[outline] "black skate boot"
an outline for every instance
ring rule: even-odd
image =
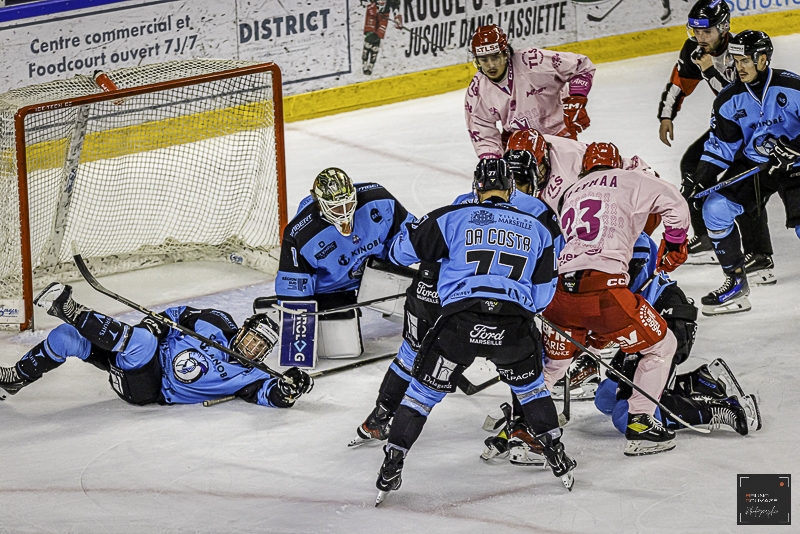
[[[54,282],[49,285],[36,296],[33,303],[45,309],[48,315],[57,317],[63,321],[74,326],[80,313],[89,309],[75,302],[72,298],[72,286]]]
[[[701,397],[708,397],[721,400],[729,396],[728,389],[722,380],[717,380],[713,374],[709,371],[709,366],[704,364],[695,370],[685,374],[677,375],[674,386],[672,389],[681,396],[694,398]]]
[[[713,251],[713,245],[711,240],[707,234],[696,235],[689,239],[687,246],[687,251],[689,255],[685,264],[718,264],[718,261]]]
[[[624,452],[625,456],[637,456],[654,454],[671,450],[675,448],[675,432],[664,427],[659,420],[648,414],[629,414],[626,432],[627,443]]]
[[[15,366],[13,367],[0,367],[0,388],[10,395],[15,395],[20,390],[31,383],[31,382],[20,377]],[[0,395],[0,400],[5,400],[6,396],[1,394]]]
[[[371,441],[379,441],[386,440],[389,434],[392,415],[389,410],[384,405],[379,403],[373,410],[361,426],[357,428],[358,437],[353,439],[348,446],[353,447],[358,446]]]
[[[487,462],[495,458],[500,459],[504,459],[508,457],[509,441],[509,435],[506,427],[503,427],[497,435],[488,437],[484,442],[485,445],[483,453],[481,455],[481,459]]]
[[[744,260],[744,268],[749,282],[758,285],[773,285],[777,283],[777,279],[773,273],[774,263],[771,255],[759,254],[746,254]]]
[[[404,462],[406,452],[402,449],[389,444],[384,449],[386,457],[380,469],[378,478],[376,482],[376,486],[379,491],[375,505],[376,507],[382,503],[389,491],[393,491],[400,488],[402,481],[401,474]]]
[[[708,424],[710,428],[719,429],[723,424],[731,427],[739,434],[744,436],[748,434],[749,428],[747,413],[736,397],[731,397],[723,400],[712,400],[708,401],[708,408],[711,414],[711,419]]]
[[[747,278],[741,268],[731,273],[725,273],[725,281],[721,287],[705,296],[701,300],[703,305],[702,314],[708,316],[745,312],[751,310],[751,305],[748,296],[750,291]]]
[[[572,472],[577,465],[576,461],[565,453],[564,446],[560,441],[562,433],[561,427],[535,436],[534,439],[540,443],[542,447],[542,451],[550,468],[555,476],[561,478],[562,482],[567,489],[571,491],[574,484],[574,478]]]
[[[546,461],[542,444],[531,435],[523,423],[523,419],[521,419],[513,425],[508,444],[508,457],[511,464],[519,466],[546,466]]]

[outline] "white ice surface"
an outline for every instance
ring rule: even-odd
[[[383,456],[379,446],[350,450],[345,446],[371,408],[387,364],[378,364],[318,380],[315,390],[290,410],[269,410],[238,401],[215,406],[132,407],[115,398],[103,373],[74,359],[0,405],[0,532],[309,532],[375,533],[582,532],[789,532],[791,528],[736,526],[736,474],[741,473],[791,473],[798,468],[798,325],[800,285],[800,246],[793,232],[783,228],[783,208],[776,197],[769,205],[778,285],[752,288],[752,312],[726,317],[700,318],[696,345],[684,372],[720,356],[728,361],[745,389],[760,395],[764,429],[745,438],[727,430],[704,436],[683,430],[674,451],[650,457],[624,458],[624,439],[590,403],[576,403],[563,441],[578,461],[574,491],[569,494],[548,470],[484,464],[478,459],[486,434],[480,428],[486,413],[499,414],[498,405],[509,397],[502,384],[469,398],[455,393],[436,408],[407,461],[401,490],[391,494],[381,508],[374,508],[376,474]],[[287,125],[289,204],[293,207],[306,195],[315,174],[328,165],[342,166],[355,180],[381,182],[418,216],[468,190],[475,158],[463,125],[462,92]],[[706,129],[712,97],[704,85],[688,98],[676,122],[676,141],[671,149],[658,142],[656,111],[675,53],[600,65],[588,107],[593,124],[581,140],[613,140],[625,154],[638,153],[669,180],[678,183],[678,163],[684,148]],[[271,282],[258,273],[230,265],[202,264],[164,267],[103,279],[110,288],[155,309],[174,302],[227,309],[240,321],[248,315],[253,297],[271,293]],[[722,283],[721,272],[714,266],[684,266],[675,273],[685,291],[696,299]],[[0,365],[10,365],[47,332],[1,335]],[[777,38],[774,65],[800,71],[800,35]],[[76,284],[76,299],[132,322],[138,317],[82,284]],[[364,336],[370,340],[399,335],[399,327],[367,313]],[[39,328],[51,328],[58,322],[37,314]],[[470,370],[475,379],[490,376],[487,369]]]

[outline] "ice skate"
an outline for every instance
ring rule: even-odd
[[[29,381],[21,378],[17,372],[16,367],[0,367],[0,388],[10,395],[14,395],[24,387],[31,383]],[[5,400],[6,396],[0,393],[0,400]]]
[[[727,386],[725,381],[718,380],[710,370],[708,365],[703,365],[689,373],[677,375],[673,389],[677,392],[686,397],[702,398],[725,399],[736,392]],[[728,393],[728,391],[733,391],[733,393]],[[727,384],[732,383],[728,380]]]
[[[707,367],[709,373],[713,379],[723,384],[728,395],[729,396],[733,396],[742,397],[746,395],[727,364],[723,359],[719,358],[712,361]]]
[[[575,359],[570,370],[570,396],[571,400],[589,400],[594,399],[596,391],[601,379],[598,366],[594,360],[588,356],[583,355]],[[559,381],[553,387],[551,395],[555,400],[563,400],[563,381]]]
[[[541,444],[543,453],[546,458],[548,465],[556,477],[559,477],[566,488],[571,491],[574,484],[574,477],[572,472],[577,466],[577,462],[565,452],[563,443],[559,442],[562,433],[560,428],[555,429],[535,436],[534,439]]]
[[[709,401],[708,406],[712,416],[708,424],[709,429],[717,430],[723,425],[729,426],[735,430],[740,435],[747,435],[750,427],[746,411],[735,396],[722,400],[713,400]]]
[[[773,273],[774,263],[771,255],[757,254],[747,254],[745,257],[744,269],[747,274],[748,282],[758,285],[773,285],[777,283],[777,279]]]
[[[388,438],[392,416],[387,408],[379,403],[363,423],[356,430],[358,436],[351,441],[348,445],[350,447],[356,447],[369,442],[373,442],[385,440]]]
[[[712,243],[708,235],[693,236],[687,243],[687,250],[689,255],[685,264],[702,265],[718,264],[718,260],[714,252]]]
[[[376,482],[376,486],[379,491],[375,503],[376,507],[382,503],[389,492],[399,489],[402,483],[401,474],[403,466],[405,454],[403,450],[388,445],[385,451],[386,457],[380,469],[378,478]]]
[[[72,298],[72,287],[54,281],[38,294],[34,299],[34,304],[45,309],[47,314],[56,317],[69,324],[74,324],[79,314],[89,309],[75,302]]]
[[[725,281],[721,287],[705,296],[700,300],[703,305],[702,314],[708,316],[745,312],[751,310],[751,306],[748,296],[750,292],[747,277],[743,274],[726,274]]]
[[[546,461],[543,449],[542,444],[530,434],[521,419],[512,428],[508,443],[508,457],[511,464],[519,466],[546,466]]]
[[[750,394],[738,398],[738,400],[745,411],[747,418],[748,427],[749,431],[756,431],[761,429],[762,423],[760,412],[757,401],[754,395]]]
[[[628,421],[626,432],[627,443],[624,452],[625,456],[638,456],[654,454],[671,450],[675,448],[675,432],[664,427],[659,420],[648,414],[628,414]]]
[[[509,449],[509,440],[508,433],[504,427],[496,436],[491,436],[484,441],[485,447],[480,457],[483,461],[488,462],[493,459],[504,459],[508,457]]]

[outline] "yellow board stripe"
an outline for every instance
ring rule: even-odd
[[[176,146],[272,126],[274,122],[273,102],[269,101],[261,101],[218,110],[214,110],[98,132],[86,134],[80,160],[82,164],[103,159],[115,158],[148,151]],[[63,167],[68,140],[63,138],[33,144],[27,147],[26,154],[28,172]]]
[[[429,70],[286,97],[284,101],[284,114],[286,122],[298,121],[449,92],[467,87],[475,72],[472,64],[460,64],[453,66]],[[606,37],[550,47],[554,50],[574,52],[586,55],[596,64],[667,52],[677,52],[687,37],[685,26],[681,25]],[[800,9],[733,18],[731,24],[734,32],[750,29],[762,30],[772,37],[796,33],[800,27]],[[670,73],[665,73],[665,84]]]

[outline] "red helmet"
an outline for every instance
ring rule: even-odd
[[[598,142],[600,143],[591,143],[587,148],[582,161],[582,173],[587,174],[597,167],[622,168],[622,159],[616,146],[612,143]]]
[[[471,45],[471,50],[474,57],[484,56],[507,51],[508,46],[508,41],[506,36],[502,29],[496,25],[486,25],[477,28],[472,38]]]
[[[542,135],[535,129],[514,132],[509,139],[506,152],[504,156],[515,179],[520,184],[530,184],[534,192],[544,188],[549,172],[549,153],[547,144]]]

